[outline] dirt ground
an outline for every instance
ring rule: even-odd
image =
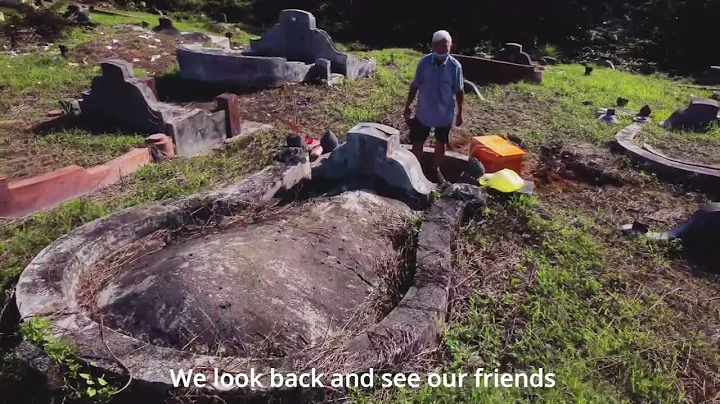
[[[158,74],[166,71],[177,64],[175,56],[175,49],[178,44],[184,43],[184,41],[172,36],[158,34],[152,35],[139,31],[135,31],[129,28],[121,29],[111,33],[98,31],[96,38],[89,42],[80,45],[72,49],[69,57],[72,62],[82,64],[97,65],[104,60],[112,58],[124,60],[133,63],[134,67],[141,68],[152,74]]]

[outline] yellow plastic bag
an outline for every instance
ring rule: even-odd
[[[482,176],[479,180],[480,185],[489,187],[505,193],[515,192],[521,189],[524,184],[524,180],[513,170],[505,168],[494,173],[489,173]]]

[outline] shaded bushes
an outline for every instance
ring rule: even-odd
[[[716,30],[713,24],[720,14],[720,0],[613,0],[599,1],[573,0],[446,0],[440,4],[424,1],[404,0],[176,0],[146,0],[146,3],[171,10],[199,10],[211,16],[224,12],[232,22],[245,22],[266,27],[275,24],[281,9],[296,8],[310,11],[317,17],[319,25],[340,41],[358,41],[373,47],[399,46],[406,47],[425,47],[433,31],[444,28],[454,35],[457,50],[464,53],[496,50],[505,42],[519,42],[530,52],[548,44],[556,45],[560,53],[569,57],[587,56],[592,52],[653,60],[661,68],[685,73],[705,69],[712,64],[720,64],[719,55],[708,51],[699,51],[701,47],[711,48]]]

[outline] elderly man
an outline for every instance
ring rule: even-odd
[[[440,165],[444,157],[446,146],[449,141],[449,135],[454,117],[456,126],[461,126],[463,122],[463,106],[464,96],[462,66],[456,59],[449,55],[452,43],[451,35],[443,29],[434,33],[432,40],[432,53],[423,57],[418,64],[414,79],[411,84],[404,113],[404,117],[410,128],[410,138],[412,145],[412,151],[419,159],[422,155],[424,144],[430,133],[431,128],[434,128],[435,143],[434,156],[434,169],[439,183],[445,183],[444,178],[440,172]],[[419,95],[415,115],[411,120],[411,105],[419,90]],[[457,116],[455,116],[455,102],[457,102]]]

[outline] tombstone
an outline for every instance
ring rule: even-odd
[[[591,74],[594,69],[590,66],[586,65],[585,68],[585,76],[590,76]]]
[[[219,18],[221,23],[227,24],[228,22],[227,15],[224,13],[220,13]]]
[[[314,78],[317,82],[326,83],[330,82],[331,76],[331,63],[329,59],[320,58],[315,61],[314,68],[314,73],[315,77]]]
[[[177,36],[181,35],[180,31],[176,28],[174,26],[171,19],[163,16],[159,18],[159,25],[152,29],[153,32],[161,33],[167,35]]]
[[[328,153],[334,151],[339,145],[339,141],[335,134],[329,129],[323,134],[320,140],[320,144],[323,150],[323,153]]]
[[[677,110],[665,121],[660,124],[665,128],[678,129],[682,128],[691,129],[701,129],[706,128],[709,124],[718,120],[719,105],[717,101],[710,99],[693,98],[688,106]]]
[[[280,14],[279,23],[268,31],[263,37],[257,40],[251,40],[250,49],[242,53],[247,56],[282,57],[291,62],[301,62],[310,65],[320,58],[329,60],[331,64],[331,72],[341,74],[349,78],[366,77],[373,73],[375,69],[374,60],[359,59],[353,56],[339,52],[327,32],[317,28],[314,15],[306,11],[294,9],[285,9]]]
[[[83,115],[101,124],[115,125],[141,133],[154,133],[163,132],[165,128],[163,117],[159,108],[157,100],[152,88],[145,82],[134,77],[132,64],[126,61],[114,59],[110,59],[101,63],[101,75],[94,78],[92,82],[89,94],[79,102]]]
[[[62,57],[65,58],[67,58],[68,54],[68,49],[66,45],[61,44],[58,46]]]
[[[522,51],[522,45],[515,43],[506,43],[503,48],[494,55],[494,59],[516,64],[532,66],[532,61],[529,55]]]

